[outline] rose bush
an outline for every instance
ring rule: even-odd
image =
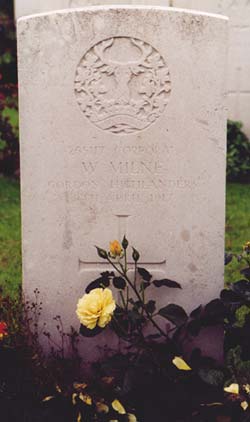
[[[97,288],[89,292],[91,293],[87,293],[78,301],[76,313],[81,323],[82,324],[89,329],[92,330],[97,326],[103,328],[110,322],[114,311],[116,306],[111,290],[107,288]]]
[[[180,288],[180,284],[168,279],[154,280],[153,275],[139,265],[139,252],[132,248],[133,264],[126,262],[128,241],[124,239],[121,245],[122,254],[112,258],[109,251],[97,248],[99,256],[112,264],[113,271],[105,271],[86,288],[86,294],[80,299],[79,312],[83,322],[95,328],[85,328],[85,334],[103,330],[109,322],[119,336],[128,340],[121,352],[109,349],[98,362],[93,363],[91,374],[85,371],[85,356],[77,354],[78,337],[76,332],[65,333],[59,316],[54,318],[62,342],[54,343],[55,338],[45,331],[52,348],[50,357],[44,356],[38,341],[38,320],[41,308],[37,289],[34,302],[22,302],[21,298],[14,302],[0,294],[0,332],[9,334],[0,342],[0,383],[1,415],[4,421],[23,421],[84,422],[153,422],[245,422],[250,421],[250,345],[249,341],[250,323],[250,242],[245,243],[240,255],[226,254],[225,263],[236,260],[247,265],[241,271],[241,279],[224,288],[219,297],[206,304],[195,303],[195,309],[188,315],[179,305],[169,304],[158,311],[147,287],[163,288],[167,292],[169,288]],[[203,328],[218,326],[224,327],[225,340],[224,347],[224,362],[217,361],[206,354],[206,349],[195,346],[188,353],[185,347],[186,342],[195,338]],[[164,336],[160,331],[158,325],[153,323],[155,314],[171,322],[164,325]],[[143,328],[145,323],[154,324],[155,333],[148,334]],[[118,291],[116,308],[110,287]]]
[[[157,288],[170,288],[181,289],[181,284],[169,279],[154,280],[152,275],[144,268],[138,266],[140,255],[138,251],[133,247],[131,249],[131,257],[134,262],[133,267],[133,271],[128,274],[129,268],[128,260],[129,248],[129,243],[124,235],[122,242],[115,240],[110,243],[108,252],[104,249],[97,247],[97,252],[100,258],[107,260],[114,271],[106,271],[102,273],[100,277],[90,283],[86,289],[86,295],[82,297],[78,303],[77,310],[77,315],[81,323],[80,333],[85,336],[92,336],[100,333],[101,329],[93,331],[96,327],[103,328],[111,321],[111,326],[116,334],[121,338],[132,343],[137,343],[139,339],[144,338],[144,328],[147,324],[151,324],[156,331],[154,335],[167,339],[169,336],[168,330],[174,331],[169,323],[167,332],[163,330],[155,318],[157,316],[166,319],[176,327],[180,327],[187,322],[188,317],[185,311],[182,307],[175,304],[169,304],[157,311],[155,301],[151,299],[147,300],[146,290],[151,286]],[[114,288],[118,290],[118,301],[116,306],[111,307],[112,310],[107,314],[103,311],[100,296],[101,292],[100,288],[105,289],[113,284]],[[91,291],[93,292],[91,296],[87,296]]]

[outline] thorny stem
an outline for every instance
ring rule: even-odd
[[[134,277],[134,286],[136,289],[136,281],[137,267],[137,263],[135,260],[135,264]]]
[[[126,332],[123,328],[119,323],[119,322],[115,317],[114,315],[113,317],[117,325],[121,331],[122,333],[123,331],[123,334],[126,338],[127,333]]]
[[[142,291],[142,300],[144,306],[145,304],[145,291],[143,283],[141,287]],[[143,316],[144,307],[142,307],[142,314]]]
[[[122,269],[122,271],[113,263],[109,257],[107,257],[107,259],[109,262],[117,272],[125,278],[127,282],[134,292],[140,302],[142,302],[142,306],[147,316],[150,321],[154,326],[160,333],[162,335],[167,338],[168,338],[168,334],[167,336],[165,333],[158,325],[151,316],[149,312],[147,310],[145,304],[141,301],[141,297],[137,290],[136,286],[133,285],[133,284],[128,277],[121,264],[120,265]]]
[[[119,291],[121,299],[124,309],[126,309],[127,308],[123,293],[121,290]]]
[[[126,275],[128,270],[127,263],[127,250],[125,249],[124,260],[125,264],[125,268],[124,271]]]
[[[120,294],[122,301],[123,306],[127,311],[128,307],[128,286],[126,286],[126,303],[124,297],[122,290],[121,292],[120,290]],[[124,269],[123,265],[119,262],[118,261],[119,267],[120,265],[122,272],[122,276],[126,271],[127,273],[126,269],[126,265]],[[116,268],[115,265],[114,266],[113,264],[114,268]],[[112,262],[111,260],[110,262]]]
[[[128,310],[129,298],[129,288],[130,287],[126,286],[126,310]]]
[[[127,262],[127,251],[125,248],[124,261],[125,263],[124,268],[124,272],[127,276],[128,269]],[[130,287],[126,286],[126,311],[128,310],[129,298],[129,288]]]

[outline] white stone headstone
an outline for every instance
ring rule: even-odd
[[[242,121],[244,125],[244,130],[250,138],[250,121],[249,117],[250,103],[250,80],[249,76],[250,72],[250,0],[173,0],[174,6],[201,10],[206,12],[215,13],[221,13],[229,17],[229,37],[228,68],[228,118]]]
[[[75,313],[77,299],[83,295],[86,285],[108,267],[97,257],[94,244],[108,249],[110,240],[121,239],[125,233],[130,241],[141,253],[141,263],[158,278],[166,277],[181,282],[183,291],[160,291],[159,304],[164,305],[172,301],[184,305],[188,310],[215,297],[223,285],[225,203],[225,164],[226,122],[224,85],[227,37],[227,18],[172,9],[151,7],[97,7],[80,10],[70,10],[22,18],[18,22],[19,75],[23,246],[23,282],[25,295],[30,298],[37,287],[44,306],[41,319],[53,333],[54,328],[53,316],[61,315],[66,330],[72,325],[79,328]]]
[[[15,15],[17,20],[20,17],[30,15],[36,13],[42,13],[50,11],[54,11],[59,9],[74,8],[89,6],[105,5],[114,4],[118,5],[122,4],[133,5],[144,5],[157,5],[166,7],[171,5],[171,0],[113,0],[55,0],[14,0],[15,4]]]
[[[80,7],[106,4],[143,4],[148,5],[171,6],[202,11],[213,13],[219,13],[230,17],[228,65],[227,69],[228,77],[228,118],[242,121],[244,125],[244,130],[250,137],[250,121],[249,117],[250,101],[250,77],[249,79],[250,65],[249,43],[250,37],[250,0],[108,0],[104,1],[100,0],[15,0],[15,9],[17,18],[26,15],[71,7]]]

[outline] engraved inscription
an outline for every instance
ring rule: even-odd
[[[175,157],[176,153],[172,144],[163,142],[127,144],[120,140],[111,147],[102,143],[96,144],[75,144],[67,147],[68,155],[71,159],[71,168],[77,168],[77,173],[64,179],[49,180],[47,188],[51,202],[66,196],[68,201],[96,204],[101,207],[107,203],[108,205],[126,203],[128,213],[132,204],[142,205],[152,203],[167,203],[178,191],[178,195],[184,195],[201,187],[206,183],[208,176],[205,170],[191,177],[172,175],[169,167],[170,157]]]
[[[99,128],[117,134],[128,134],[145,129],[160,117],[168,103],[171,90],[170,72],[164,59],[157,50],[147,43],[138,39],[127,37],[113,37],[100,42],[87,51],[77,67],[74,87],[77,101],[81,109],[87,118]]]
[[[99,180],[92,178],[81,181],[74,180],[56,181],[50,180],[48,183],[48,192],[50,195],[50,200],[56,200],[65,197],[65,191],[70,202],[81,201],[91,203],[98,203],[102,204],[106,202],[111,203],[128,203],[126,204],[137,203],[146,204],[156,202],[168,202],[171,196],[177,190],[181,192],[190,191],[202,184],[200,178],[196,179],[186,179],[182,178],[176,179],[162,179],[157,176],[149,179],[137,178],[132,177],[115,177],[109,180]]]
[[[125,174],[129,174],[133,175],[140,174],[161,174],[164,170],[164,166],[162,165],[164,164],[159,161],[121,161],[117,162],[111,161],[110,164],[112,169],[114,173]]]

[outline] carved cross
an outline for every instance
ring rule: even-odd
[[[79,258],[79,272],[81,273],[95,271],[101,271],[99,272],[108,271],[112,271],[111,265],[104,260],[102,261],[84,261]],[[166,260],[156,261],[139,260],[139,266],[146,266],[148,272],[157,271],[158,275],[162,275],[165,276],[165,272]],[[125,234],[126,236],[127,228],[127,221],[130,215],[116,215],[118,220],[117,235],[117,239],[122,239]],[[128,259],[128,266],[131,271],[134,267],[134,262],[132,259]]]

